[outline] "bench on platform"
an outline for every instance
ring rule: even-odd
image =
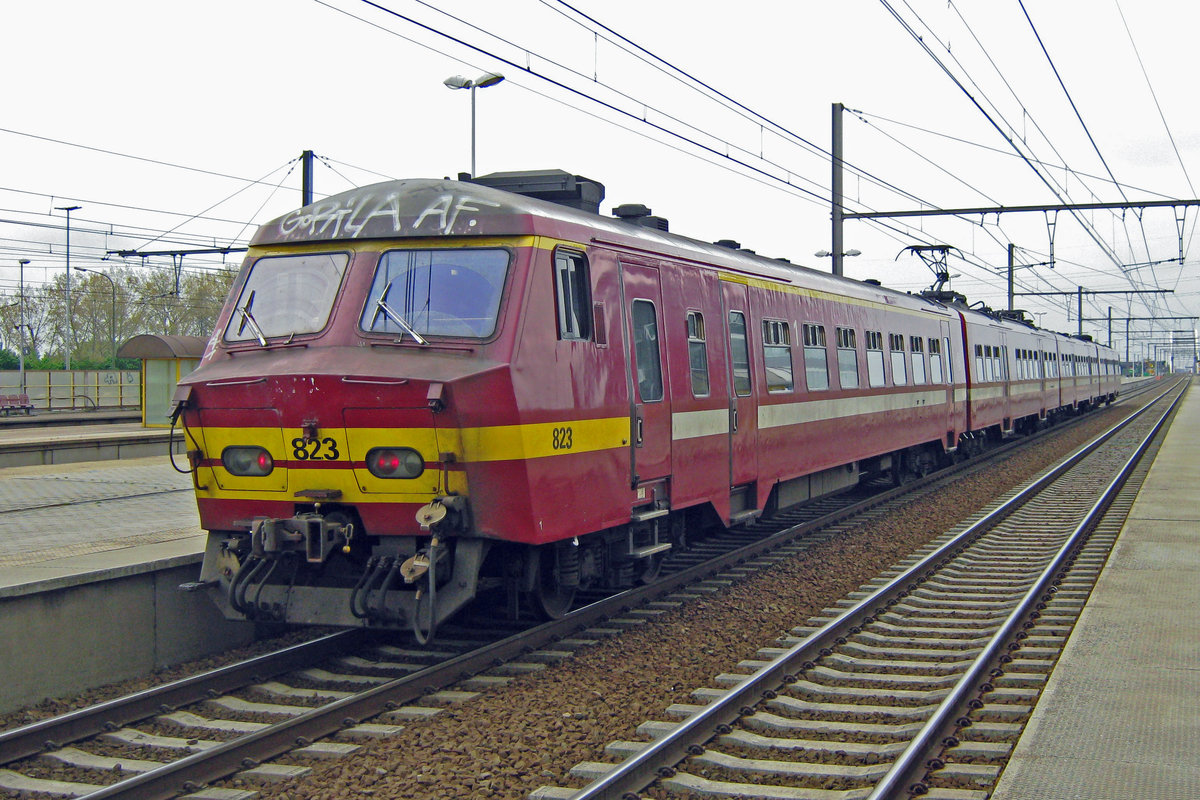
[[[31,403],[27,394],[15,394],[13,395],[0,395],[0,412],[7,416],[14,411],[22,411],[26,414],[30,414],[33,408]]]

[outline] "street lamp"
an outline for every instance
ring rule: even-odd
[[[19,318],[20,340],[19,363],[20,394],[26,394],[25,369],[24,363],[26,346],[25,342],[24,291],[23,275],[25,266],[30,263],[30,259],[19,259]]]
[[[112,310],[110,320],[111,356],[111,368],[116,370],[116,346],[115,329],[116,307],[116,297],[115,282],[105,273],[92,269],[77,266],[73,268],[77,271],[94,274],[107,280],[110,284],[112,295]]]
[[[71,367],[71,362],[70,364],[72,337],[70,293],[71,283],[70,246],[70,215],[72,211],[79,210],[82,206],[77,205],[68,207],[56,207],[57,210],[62,210],[66,212],[66,334],[64,362],[64,370],[70,371]]]
[[[460,75],[455,75],[444,80],[444,85],[452,89],[471,89],[471,177],[475,177],[476,171],[476,117],[475,88],[485,88],[499,83],[504,80],[504,76],[498,73],[487,72],[472,81]]]

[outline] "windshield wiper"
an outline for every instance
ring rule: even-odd
[[[376,312],[372,322],[372,329],[381,311],[386,317],[395,323],[402,329],[401,340],[404,332],[408,332],[419,345],[428,345],[427,341],[420,335],[397,313],[385,302],[392,286],[392,281],[389,281],[376,303]]]
[[[266,347],[267,341],[261,328],[251,313],[250,309],[256,293],[252,290],[244,306],[234,309],[242,315],[242,321],[237,332],[240,337],[248,323],[253,333],[261,346]]]

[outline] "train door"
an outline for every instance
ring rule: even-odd
[[[1002,381],[1002,394],[1001,398],[1002,410],[1002,432],[1011,433],[1013,429],[1013,419],[1012,366],[1010,362],[1010,352],[1007,331],[1001,329],[996,380]]]
[[[751,487],[757,478],[757,406],[754,398],[750,356],[750,325],[748,291],[744,284],[721,281],[725,323],[724,327],[730,354],[728,391],[730,415],[729,425],[730,447],[730,488],[736,491],[740,487]],[[754,494],[749,489],[737,493],[733,499],[732,516],[754,509],[757,504]]]
[[[657,268],[622,262],[622,306],[627,338],[627,367],[630,385],[631,461],[631,485],[636,485],[668,476],[671,469],[671,411],[667,392],[668,377],[665,353],[660,278]]]
[[[950,328],[950,321],[941,319],[939,327],[939,340],[938,345],[941,376],[945,385],[946,421],[946,447],[952,449],[957,446],[958,436],[962,431],[961,414],[963,401],[957,399],[954,386],[955,378],[955,371],[952,365],[953,353],[951,349]]]

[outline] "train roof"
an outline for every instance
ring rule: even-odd
[[[764,257],[727,240],[707,242],[665,231],[665,222],[648,214],[628,213],[629,206],[618,207],[626,217],[608,217],[598,213],[599,198],[585,200],[583,209],[487,185],[496,176],[485,176],[474,181],[443,179],[408,179],[388,181],[353,189],[312,203],[260,226],[250,246],[334,241],[407,238],[548,235],[569,238],[563,228],[580,227],[588,229],[588,240],[663,256],[674,257],[756,278],[873,300],[888,305],[913,308],[945,307],[937,300],[900,292],[872,283],[841,277],[783,260]],[[582,182],[588,180],[555,170],[555,174]],[[502,185],[509,176],[531,173],[497,173]]]
[[[837,276],[784,260],[763,257],[728,240],[708,242],[668,232],[666,221],[654,216],[643,206],[629,205],[617,207],[612,218],[598,213],[605,189],[599,183],[558,170],[497,173],[473,179],[400,179],[359,187],[309,204],[261,226],[251,241],[252,247],[299,243],[405,238],[546,235],[571,238],[571,227],[587,229],[590,242],[686,260],[755,278],[858,298],[900,308],[986,315],[993,324],[1018,329],[1042,331],[1025,320],[1007,319],[993,312],[969,308],[961,295],[913,294],[890,289],[878,284]]]

